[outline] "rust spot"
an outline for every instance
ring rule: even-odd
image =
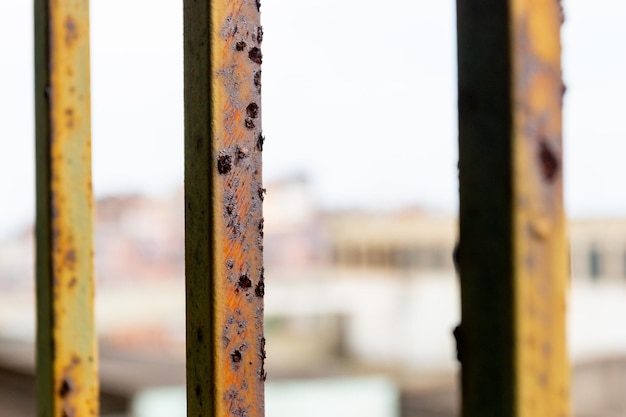
[[[232,161],[230,156],[226,154],[223,154],[218,157],[218,161],[217,165],[218,169],[218,172],[223,175],[229,173],[232,168]]]
[[[241,361],[242,359],[242,355],[240,351],[238,350],[234,350],[231,354],[231,358],[233,362],[237,363]]]
[[[247,407],[239,407],[232,410],[232,415],[235,417],[247,417],[249,416],[249,412],[248,411],[250,408],[250,406],[245,406]]]
[[[251,287],[252,285],[252,283],[248,276],[244,274],[245,275],[241,275],[238,282],[239,287],[240,287],[243,289],[247,289]]]
[[[257,9],[257,11],[261,12],[260,11],[261,4],[260,0],[255,0]]]
[[[266,357],[266,353],[265,348],[266,344],[266,340],[262,335],[259,340],[259,355],[262,360],[264,360]]]
[[[59,209],[56,200],[56,198],[51,207],[51,215],[53,219],[58,218],[59,214]],[[53,238],[57,238],[61,234],[57,226],[53,230]],[[55,195],[52,196],[55,197]]]
[[[259,297],[263,297],[264,295],[264,274],[262,271],[258,282],[255,288],[255,294]]]
[[[73,278],[69,281],[68,286],[70,289],[74,287],[77,283],[77,278],[75,277],[71,277]]]
[[[260,45],[262,43],[264,34],[262,26],[259,26],[257,29],[257,41]]]
[[[235,196],[232,190],[227,190],[227,191],[224,196],[224,205],[225,213],[227,216],[231,216],[236,210],[237,206]],[[234,260],[233,263],[234,265]]]
[[[264,235],[264,218],[260,218],[262,219],[259,222],[258,229],[261,236],[262,238]]]
[[[231,327],[235,322],[235,320],[233,316],[229,316],[227,319],[226,323],[223,327],[222,334],[223,345],[225,349],[229,345],[231,341],[232,340],[228,337],[228,333],[230,332]]]
[[[266,358],[266,353],[265,348],[266,342],[265,338],[262,335],[259,339],[259,351],[258,355],[261,361],[261,363],[258,372],[259,379],[262,381],[265,381],[267,377],[267,372],[265,372],[264,367],[264,361]]]
[[[537,377],[537,381],[539,385],[543,387],[547,386],[548,382],[548,377],[546,373],[539,373]]]
[[[224,398],[227,400],[236,400],[239,395],[239,394],[238,390],[233,388],[234,389],[227,390],[224,395]]]
[[[70,249],[66,251],[64,259],[65,263],[70,265],[71,267],[76,261],[76,253],[74,249]]]
[[[229,258],[226,262],[226,266],[228,269],[232,269],[234,266],[234,260],[231,258]]]
[[[74,112],[72,108],[66,108],[65,112],[66,118],[67,116],[66,126],[71,129],[74,125]]]
[[[259,187],[258,190],[258,195],[261,201],[265,200],[264,199],[264,197],[267,191],[265,188],[261,187]]]
[[[260,151],[263,151],[263,146],[265,139],[265,137],[261,134],[259,134],[257,138],[256,144],[256,148]]]
[[[259,107],[255,102],[251,103],[246,107],[246,114],[249,116],[247,117],[253,118],[253,119],[258,117],[259,109]]]
[[[559,9],[559,14],[560,22],[562,25],[565,21],[565,14],[563,6],[561,1],[560,0],[558,1]]]
[[[72,389],[72,385],[71,380],[67,377],[63,379],[61,386],[59,390],[59,395],[62,399],[66,397],[71,393]]]
[[[261,51],[258,47],[255,47],[251,48],[248,54],[249,59],[253,62],[257,64],[262,64],[262,55]]]
[[[238,239],[244,232],[245,234],[245,228],[239,220],[238,217],[235,216],[229,220],[227,226],[227,227],[231,229],[230,231],[230,235],[229,236],[233,241]]]
[[[245,159],[249,154],[249,152],[248,148],[239,145],[237,148],[237,156],[239,160]]]
[[[245,50],[245,49],[247,45],[244,41],[240,41],[236,43],[236,47],[235,45],[237,51],[241,51]]]
[[[254,129],[255,125],[253,120],[250,118],[246,118],[245,123],[245,127],[249,130],[250,130]]]
[[[559,170],[559,162],[553,151],[545,140],[540,141],[539,154],[539,158],[541,169],[544,179],[550,182],[554,181],[556,177]]]
[[[77,26],[75,21],[71,16],[67,16],[65,23],[65,42],[67,46],[71,46],[72,43],[78,39],[78,35]]]
[[[254,85],[258,90],[260,93],[261,89],[261,75],[262,71],[258,70],[260,71],[255,72],[253,78]]]
[[[237,335],[241,335],[246,332],[247,328],[248,320],[238,320],[240,321],[236,321],[237,325],[237,327],[236,331]]]

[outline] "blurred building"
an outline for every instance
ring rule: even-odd
[[[626,219],[589,219],[572,221],[569,226],[571,254],[571,271],[573,279],[579,279],[595,281],[626,281]]]
[[[451,330],[459,322],[459,290],[451,253],[457,238],[457,221],[454,215],[428,212],[416,207],[390,212],[359,210],[323,210],[317,205],[305,176],[298,176],[269,184],[264,206],[266,305],[267,368],[271,379],[377,373],[391,374],[403,393],[411,396],[402,405],[416,411],[426,406],[448,411],[432,415],[444,415],[454,408],[455,348]],[[184,380],[184,207],[182,189],[165,198],[136,195],[112,196],[97,201],[95,221],[95,260],[97,284],[97,326],[101,341],[102,375],[107,393],[125,399],[148,387],[179,384]],[[626,338],[604,325],[614,317],[626,316],[626,219],[571,220],[569,228],[573,282],[569,340],[574,363],[583,363],[585,379],[573,388],[605,379],[606,373],[591,360],[626,353]],[[34,242],[32,229],[0,243],[0,369],[13,361],[13,352],[25,352],[25,347],[13,348],[3,358],[4,338],[32,345],[34,337]],[[24,360],[22,369],[32,368],[32,361]],[[594,400],[585,402],[582,407],[593,408]]]
[[[390,212],[371,212],[364,210],[329,211],[320,209],[312,196],[306,176],[296,176],[269,184],[264,206],[265,228],[264,260],[267,269],[313,270],[320,268],[405,275],[426,272],[454,273],[451,255],[457,236],[457,223],[454,215],[428,212],[416,207]],[[184,214],[182,189],[165,198],[134,195],[108,196],[97,201],[95,215],[95,262],[98,285],[120,285],[131,282],[181,280],[184,275]],[[571,220],[569,226],[572,276],[576,279],[591,280],[626,280],[626,219]],[[33,289],[34,265],[34,249],[33,228],[0,243],[0,289]],[[298,279],[299,275],[292,274],[291,279]]]
[[[183,194],[181,190],[166,198],[157,198],[138,195],[130,195],[112,196],[101,199],[97,202],[95,215],[95,262],[98,285],[122,284],[131,281],[136,283],[145,280],[155,281],[162,280],[181,280],[184,275],[184,231]]]
[[[0,292],[7,292],[31,290],[34,289],[34,273],[35,269],[34,248],[34,230],[30,228],[7,240],[0,242]]]
[[[264,262],[266,269],[278,268],[307,269],[329,263],[330,257],[323,217],[311,194],[308,181],[305,176],[298,175],[290,178],[268,184],[263,210],[264,218]],[[298,279],[295,274],[293,278]]]
[[[415,208],[392,213],[364,212],[328,213],[325,218],[333,264],[336,268],[386,272],[393,274],[407,274],[430,271],[453,273],[452,251],[456,238],[456,221],[453,216],[427,213],[419,209]]]

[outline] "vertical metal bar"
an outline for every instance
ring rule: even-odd
[[[94,284],[93,279],[91,156],[89,37],[89,9],[87,0],[35,0],[35,78],[37,189],[36,249],[37,253],[37,377],[38,415],[47,417],[94,416],[98,414],[98,388],[93,305]]]
[[[462,298],[462,323],[457,333],[459,356],[462,366],[463,416],[569,416],[569,372],[565,343],[565,294],[567,282],[565,227],[562,197],[561,109],[562,91],[560,56],[560,29],[562,10],[558,0],[457,0],[459,102],[460,237],[459,256]]]
[[[264,279],[262,263],[263,236],[261,158],[263,139],[261,132],[261,43],[263,34],[260,22],[258,0],[184,0],[185,96],[185,166],[187,329],[187,399],[189,416],[264,416],[265,340],[263,336],[263,311]]]

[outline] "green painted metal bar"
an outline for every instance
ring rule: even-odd
[[[37,257],[37,376],[38,417],[96,416],[98,412],[98,388],[96,346],[93,307],[93,260],[91,166],[89,35],[89,2],[85,0],[35,0],[35,80],[37,189],[36,249]]]
[[[457,0],[460,212],[460,240],[458,256],[462,298],[462,325],[455,331],[462,368],[462,413],[463,417],[508,416],[569,416],[569,370],[565,345],[565,297],[567,278],[565,226],[562,198],[561,110],[562,90],[560,59],[560,42],[561,6],[556,0]]]
[[[263,241],[261,157],[262,146],[260,93],[262,56],[260,48],[263,33],[260,24],[258,0],[184,0],[185,103],[186,296],[187,300],[187,392],[188,416],[264,416],[265,340],[263,336],[263,310],[264,280],[262,262]]]

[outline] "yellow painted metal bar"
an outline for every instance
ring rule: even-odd
[[[515,42],[513,53],[514,145],[515,239],[516,299],[516,366],[518,370],[518,390],[517,415],[525,417],[538,416],[566,416],[571,414],[569,403],[569,369],[566,347],[566,290],[568,281],[567,243],[565,237],[566,222],[563,207],[562,146],[562,94],[560,29],[562,16],[561,4],[557,1],[515,0],[512,8],[513,38]]]
[[[189,416],[241,416],[256,417],[264,415],[265,341],[263,334],[263,312],[264,280],[262,261],[263,239],[261,157],[263,141],[261,129],[261,45],[263,33],[260,23],[258,0],[184,0],[185,96],[185,175],[186,243],[187,351],[187,399]]]
[[[567,278],[567,262],[562,187],[562,142],[561,123],[562,95],[560,29],[562,14],[560,3],[554,0],[461,0],[457,2],[458,21],[459,107],[460,241],[458,254],[462,297],[462,323],[456,332],[462,371],[462,415],[466,417],[485,416],[570,416],[569,389],[569,368],[565,340],[565,318]]]
[[[37,240],[37,377],[38,417],[57,417],[98,416],[98,388],[96,346],[93,307],[94,292],[92,219],[93,203],[91,180],[90,72],[89,57],[89,2],[85,0],[35,0],[35,93],[36,115],[37,203],[36,236]]]

